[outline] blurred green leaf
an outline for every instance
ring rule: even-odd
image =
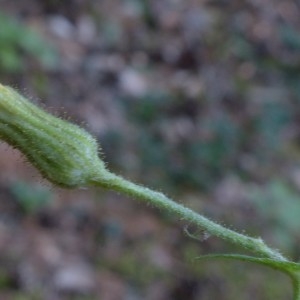
[[[58,61],[57,53],[56,52],[52,45],[38,34],[17,20],[0,12],[0,66],[3,72],[16,72],[21,70],[25,67],[26,55],[36,59],[43,67],[50,68],[56,65]]]
[[[279,179],[274,179],[262,187],[258,187],[251,190],[250,196],[253,202],[257,206],[258,210],[268,222],[272,228],[271,232],[272,232],[275,240],[276,240],[280,247],[289,250],[293,249],[296,242],[294,237],[298,235],[300,223],[299,216],[300,206],[299,195],[290,185]]]
[[[33,213],[43,206],[47,204],[51,200],[52,194],[46,189],[41,186],[33,186],[28,184],[24,182],[15,182],[10,188],[12,193],[15,197],[16,200],[20,205],[24,212],[29,214]]]

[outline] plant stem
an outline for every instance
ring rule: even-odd
[[[260,257],[269,258],[279,261],[287,261],[287,259],[274,249],[267,246],[261,238],[253,238],[234,231],[212,221],[188,208],[181,204],[175,202],[161,193],[136,184],[112,173],[108,172],[105,176],[105,184],[102,177],[101,183],[95,177],[94,185],[105,187],[138,199],[153,205],[158,208],[163,209],[180,217],[180,219],[185,220],[200,227],[208,233],[221,238],[233,244],[244,248],[260,256]]]
[[[293,300],[300,300],[300,287],[299,278],[299,274],[295,275],[296,274],[291,274],[291,276],[293,284]]]

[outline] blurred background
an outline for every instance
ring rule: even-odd
[[[100,141],[109,168],[131,180],[165,192],[173,198],[225,225],[254,236],[260,236],[294,260],[299,260],[300,165],[300,3],[290,0],[207,1],[193,0],[126,0],[114,1],[68,0],[28,0],[18,1],[0,0],[0,82],[14,87],[50,112],[84,126]],[[243,253],[243,251],[177,220],[170,215],[117,194],[99,189],[79,190],[57,189],[48,183],[11,147],[0,143],[0,299],[29,300],[35,299],[56,300],[76,299],[131,300],[291,299],[291,285],[284,276],[269,269],[247,263],[223,261],[196,261],[195,257],[210,253]],[[191,239],[185,231],[194,235],[198,239]]]

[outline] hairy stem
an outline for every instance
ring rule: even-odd
[[[286,261],[287,259],[274,249],[272,249],[265,244],[261,238],[253,238],[234,231],[212,221],[188,208],[181,204],[175,202],[171,199],[161,193],[136,184],[112,173],[108,173],[105,177],[105,184],[99,182],[95,179],[94,184],[122,193],[153,205],[158,208],[163,209],[178,216],[180,218],[200,227],[208,233],[221,238],[233,244],[244,248],[260,256],[260,257],[269,258],[280,261]]]

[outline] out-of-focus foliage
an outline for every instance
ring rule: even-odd
[[[299,241],[299,216],[300,206],[299,195],[292,186],[280,179],[273,179],[265,187],[252,189],[251,193],[251,197],[258,210],[259,211],[270,228],[274,241],[280,249],[285,249],[286,251],[297,248],[298,249],[297,245]],[[298,256],[297,252],[292,255]]]
[[[231,173],[239,173],[244,178],[250,179],[254,171],[243,161],[244,157],[258,163],[262,168],[268,168],[273,159],[277,159],[281,155],[284,144],[281,144],[283,134],[295,117],[292,106],[282,101],[270,99],[271,95],[263,95],[264,91],[258,91],[265,100],[258,104],[252,104],[256,112],[253,116],[249,115],[247,119],[239,120],[229,110],[220,110],[214,115],[206,115],[206,107],[210,104],[202,99],[191,101],[180,99],[174,99],[171,95],[159,94],[150,94],[136,100],[124,101],[125,108],[129,121],[135,129],[137,135],[134,146],[136,156],[138,160],[137,167],[143,175],[143,180],[153,180],[170,187],[211,190],[219,180]],[[129,142],[129,137],[111,132],[111,137],[107,136],[104,140],[104,148],[112,150],[110,160],[117,164],[116,168],[122,168],[126,163],[120,159],[121,155],[117,149],[124,149]],[[251,104],[243,110],[251,109]],[[183,128],[183,133],[180,133],[181,128]]]
[[[57,63],[57,57],[54,49],[49,42],[44,40],[40,35],[7,15],[0,13],[0,66],[1,72],[17,72],[23,70],[26,66],[26,58],[28,57],[33,58],[45,68],[50,68]]]
[[[51,192],[44,187],[40,186],[34,186],[27,184],[24,182],[15,182],[11,187],[11,191],[15,198],[18,203],[25,214],[32,214],[36,212],[36,211],[46,205],[51,199]]]

